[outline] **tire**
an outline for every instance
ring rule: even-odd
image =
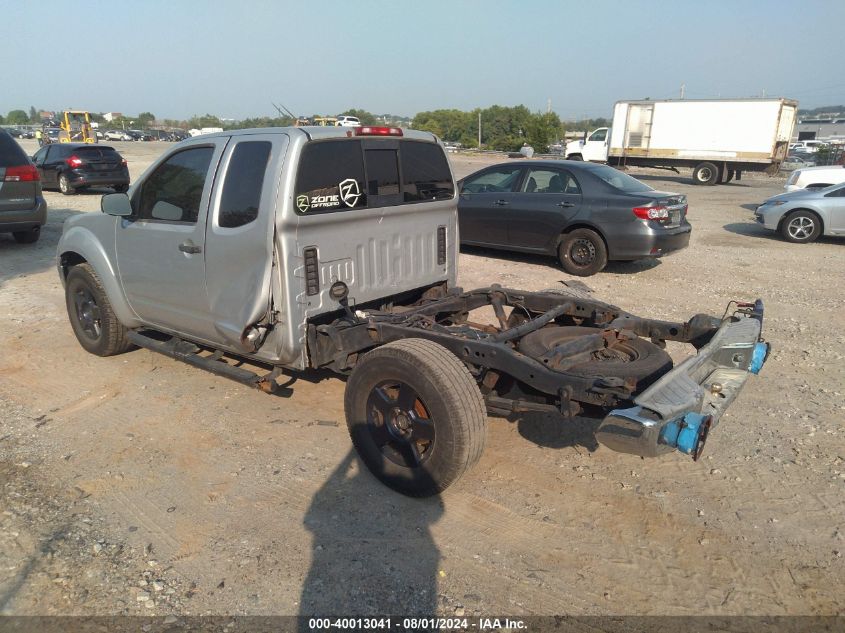
[[[129,186],[127,185],[116,185],[112,187],[112,188],[115,193],[126,193],[128,190]]]
[[[346,419],[352,442],[362,460],[372,473],[387,486],[405,495],[420,497],[438,494],[455,482],[480,459],[486,440],[486,409],[477,384],[461,361],[441,345],[422,339],[411,338],[390,343],[370,351],[358,361],[346,385],[345,396]]]
[[[99,356],[110,356],[122,353],[132,348],[132,344],[127,340],[127,330],[116,317],[100,280],[91,266],[87,262],[73,267],[68,274],[66,284],[66,305],[70,322],[75,335],[80,344],[86,351]]]
[[[790,212],[781,222],[780,227],[780,231],[785,240],[795,243],[811,243],[818,239],[822,231],[822,225],[821,220],[818,215],[811,211],[800,209]]]
[[[20,244],[29,244],[37,242],[40,236],[41,226],[37,226],[25,231],[19,231],[13,232],[13,236],[16,242]]]
[[[72,195],[75,193],[75,189],[71,186],[69,181],[66,175],[63,173],[58,176],[58,187],[60,192],[65,195]]]
[[[712,163],[706,161],[695,166],[692,173],[692,178],[695,185],[715,185],[719,179],[719,169]]]
[[[593,359],[567,369],[565,373],[584,377],[603,376],[610,376],[622,378],[635,378],[637,382],[637,392],[641,391],[672,369],[673,364],[670,356],[662,349],[649,341],[638,337],[618,344],[607,350],[593,355]],[[575,337],[598,333],[603,330],[597,328],[574,326],[542,328],[523,337],[518,346],[520,352],[538,360],[552,348]]]
[[[558,248],[558,256],[563,269],[570,274],[583,277],[593,275],[604,269],[607,263],[607,249],[603,239],[598,233],[590,229],[580,228],[565,234]]]

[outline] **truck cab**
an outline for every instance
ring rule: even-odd
[[[607,161],[608,153],[608,146],[610,138],[610,128],[602,127],[594,130],[583,138],[576,141],[572,141],[566,144],[565,153],[566,160],[579,160],[603,163]]]

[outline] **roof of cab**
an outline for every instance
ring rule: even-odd
[[[355,128],[338,126],[304,126],[296,127],[290,126],[288,127],[248,128],[218,132],[191,137],[188,141],[197,139],[271,133],[293,133],[300,132],[305,134],[311,139],[345,138],[353,135]],[[406,138],[436,142],[438,138],[432,133],[409,129],[402,129],[403,137],[377,135],[361,137],[362,138]]]

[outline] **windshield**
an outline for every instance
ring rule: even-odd
[[[636,193],[640,192],[653,191],[653,188],[614,168],[606,166],[598,166],[590,172],[617,190],[627,193]]]

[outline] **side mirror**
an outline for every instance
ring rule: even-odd
[[[124,193],[105,194],[101,199],[101,209],[103,213],[114,216],[121,217],[129,217],[133,212],[129,197]]]

